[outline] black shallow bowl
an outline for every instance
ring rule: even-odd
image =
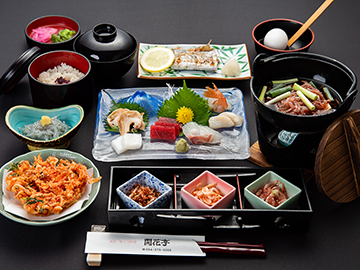
[[[87,58],[80,54],[72,51],[51,51],[37,57],[30,65],[28,69],[28,74],[34,107],[50,109],[63,107],[68,105],[77,104],[83,107],[86,112],[91,108],[92,102],[92,83],[90,75],[91,65]],[[79,70],[86,75],[76,81],[64,84],[49,84],[38,81],[37,79],[40,73],[61,64],[61,63],[65,63]]]
[[[265,120],[275,126],[288,131],[299,132],[319,132],[323,131],[338,117],[349,110],[356,96],[357,90],[356,91],[357,79],[352,70],[342,63],[332,58],[313,53],[299,52],[294,52],[290,53],[286,53],[269,56],[265,54],[259,54],[254,60],[252,69],[253,71],[253,76],[250,81],[250,88],[256,113],[261,115]],[[311,80],[324,83],[336,91],[343,100],[338,108],[331,112],[326,114],[309,116],[296,116],[277,111],[269,107],[259,100],[260,93],[263,86],[272,80],[290,78],[294,77]]]
[[[57,15],[50,15],[46,16],[40,17],[32,21],[26,26],[25,30],[25,34],[26,40],[29,46],[32,47],[36,46],[40,48],[42,52],[46,52],[56,50],[73,50],[73,44],[76,38],[80,35],[81,31],[79,23],[73,19],[65,16]],[[66,41],[57,43],[47,43],[39,42],[31,38],[32,30],[39,27],[52,27],[56,28],[60,30],[65,28],[76,31],[76,34],[70,39]]]
[[[275,28],[279,28],[286,32],[289,40],[303,24],[297,21],[289,19],[277,18],[279,19],[272,19],[264,21],[255,26],[252,32],[252,36],[255,45],[255,49],[257,53],[266,53],[269,55],[288,52],[307,52],[309,48],[313,43],[315,38],[313,31],[309,27],[289,49],[285,50],[281,50],[273,49],[268,47],[263,44],[263,40],[266,34],[271,30]]]
[[[128,72],[132,66],[136,58],[137,50],[137,41],[131,34],[109,23],[100,23],[77,38],[74,43],[74,50],[88,58],[92,66],[92,76],[96,81],[101,83],[104,86],[110,86],[120,80],[122,76]]]

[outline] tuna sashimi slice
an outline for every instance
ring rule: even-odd
[[[174,127],[176,131],[176,135],[178,136],[180,132],[180,125],[178,123],[174,123],[161,121],[155,121],[155,125],[166,126]]]
[[[177,136],[175,127],[169,126],[155,125],[151,125],[150,130],[150,138],[153,139],[154,139],[175,140]]]

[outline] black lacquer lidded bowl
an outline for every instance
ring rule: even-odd
[[[124,75],[129,71],[135,60],[137,51],[137,41],[131,34],[109,23],[101,23],[96,25],[90,30],[89,30],[76,39],[74,45],[74,50],[88,58],[92,65],[92,76],[96,81],[108,84],[118,81]]]

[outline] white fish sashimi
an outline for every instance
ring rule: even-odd
[[[206,126],[198,125],[198,124],[194,122],[190,122],[186,124],[185,124],[182,129],[186,137],[194,144],[218,144],[222,141],[221,140],[222,135],[218,132],[213,129]]]
[[[209,127],[213,129],[226,128],[227,128],[235,126],[241,126],[243,123],[243,118],[234,113],[230,112],[224,112],[216,116],[211,117],[209,120]]]

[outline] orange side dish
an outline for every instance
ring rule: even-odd
[[[217,203],[220,199],[224,197],[224,195],[215,187],[217,183],[210,184],[203,187],[202,186],[200,182],[194,189],[191,193],[192,195],[201,201],[205,204],[209,206],[212,206]]]
[[[128,193],[129,198],[130,198],[139,204],[144,207],[151,203],[155,200],[160,196],[161,196],[161,193],[156,190],[155,188],[151,188],[147,186],[139,185],[141,184],[136,184],[134,188],[131,191],[129,195]]]
[[[22,161],[16,164],[11,164],[8,175],[5,180],[7,184],[7,190],[15,192],[15,198],[21,202],[25,210],[31,214],[39,216],[47,216],[53,214],[57,214],[64,209],[77,202],[84,192],[87,183],[91,184],[100,181],[101,177],[95,178],[88,175],[86,166],[76,162],[57,158],[50,155],[44,162],[39,153],[38,157],[34,156],[34,163],[30,164],[29,161]]]

